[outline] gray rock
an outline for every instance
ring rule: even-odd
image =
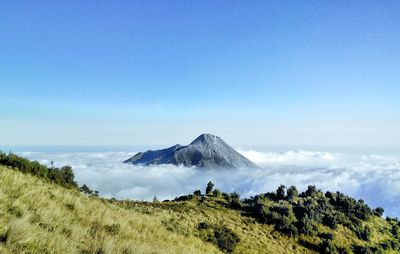
[[[131,163],[137,165],[150,165],[167,164],[182,165],[186,167],[190,167],[194,166],[200,168],[213,169],[236,168],[258,168],[258,166],[232,148],[223,140],[221,138],[211,134],[202,134],[193,141],[187,146],[176,145],[165,149],[152,151],[152,149],[143,153],[141,152],[124,161],[126,163]]]

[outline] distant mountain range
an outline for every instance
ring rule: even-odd
[[[190,167],[194,166],[199,168],[214,169],[245,168],[258,168],[258,166],[232,148],[221,138],[212,134],[202,134],[193,141],[188,146],[182,146],[178,144],[168,148],[155,151],[151,150],[144,152],[140,152],[123,162],[138,165],[152,165],[167,164],[182,165],[186,167]]]

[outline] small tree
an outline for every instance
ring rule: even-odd
[[[201,196],[201,191],[200,190],[196,190],[192,193],[196,196]]]
[[[84,194],[91,195],[93,193],[91,189],[90,191],[90,189],[85,183],[84,185],[80,187],[80,191],[84,193]]]
[[[310,185],[306,188],[308,189],[305,191],[303,196],[308,197],[315,197],[317,195],[318,191],[315,185]]]
[[[77,185],[75,181],[74,180],[74,174],[72,168],[69,166],[63,166],[59,171],[59,173],[61,177],[61,184],[65,186],[72,187],[77,187]]]
[[[298,191],[296,187],[297,186],[290,186],[287,190],[287,197],[288,201],[293,201],[295,198],[296,197],[298,196]]]
[[[277,189],[276,194],[278,200],[286,199],[285,198],[286,195],[285,191],[286,187],[284,185],[280,185]]]
[[[384,212],[384,209],[381,207],[377,207],[377,208],[373,210],[374,215],[379,216],[377,217],[382,217]]]
[[[206,195],[211,195],[214,187],[214,185],[210,180],[207,185],[206,189],[205,193],[206,191]]]

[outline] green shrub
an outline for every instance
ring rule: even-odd
[[[240,239],[233,231],[228,228],[224,226],[215,225],[211,225],[206,222],[200,222],[197,226],[198,231],[199,230],[203,232],[199,235],[206,241],[209,241],[213,243],[221,250],[225,252],[230,253],[235,249],[235,247],[240,240]]]
[[[381,217],[383,216],[384,210],[382,207],[377,207],[377,208],[373,210],[373,214],[376,216]]]
[[[370,241],[371,239],[371,229],[367,226],[364,227],[359,230],[359,234],[358,235],[360,239],[366,241]]]
[[[207,224],[209,223],[204,222],[200,222],[197,227],[199,230],[202,230],[211,228],[211,225]]]
[[[306,188],[308,189],[304,192],[302,194],[303,197],[314,197],[319,193],[319,189],[318,191],[315,185],[310,185]]]
[[[287,200],[289,201],[293,201],[295,197],[299,196],[298,195],[298,191],[296,187],[294,186],[290,186],[287,190]]]
[[[336,216],[335,216],[332,214],[329,213],[324,216],[322,221],[324,225],[325,225],[331,228],[332,229],[336,229],[337,227],[338,222]]]
[[[214,234],[215,240],[218,247],[220,249],[229,253],[233,252],[234,249],[237,244],[240,240],[240,238],[232,231],[228,228],[224,227],[220,227],[215,229]]]
[[[229,201],[229,207],[233,209],[241,209],[243,205],[242,204],[242,203],[240,199],[240,195],[237,193],[235,192],[230,194],[230,197],[228,203]]]
[[[280,185],[277,189],[276,192],[276,196],[277,200],[281,200],[286,199],[286,187],[284,185]]]
[[[53,167],[48,167],[39,163],[40,162],[34,161],[32,162],[25,158],[16,155],[12,153],[6,154],[0,151],[0,165],[11,167],[24,173],[30,174],[46,180],[50,180],[50,181],[68,188],[78,188],[77,184],[74,180],[74,174],[71,167],[69,166],[62,167],[61,169]]]
[[[213,195],[217,197],[220,197],[222,194],[220,190],[218,189],[214,189],[213,191]]]
[[[318,227],[315,221],[312,220],[307,217],[303,217],[302,219],[298,221],[297,226],[300,233],[307,235],[313,236],[317,234],[318,234]]]
[[[335,254],[339,253],[336,247],[332,241],[325,238],[319,246],[319,252],[322,254]]]

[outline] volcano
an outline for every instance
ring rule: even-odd
[[[142,165],[147,166],[165,164],[170,164],[187,167],[193,167],[209,169],[219,169],[242,168],[258,168],[258,166],[248,159],[239,153],[225,142],[222,138],[212,134],[202,134],[185,147],[178,144],[161,150],[151,150],[144,152],[140,152],[123,162],[138,165]]]

